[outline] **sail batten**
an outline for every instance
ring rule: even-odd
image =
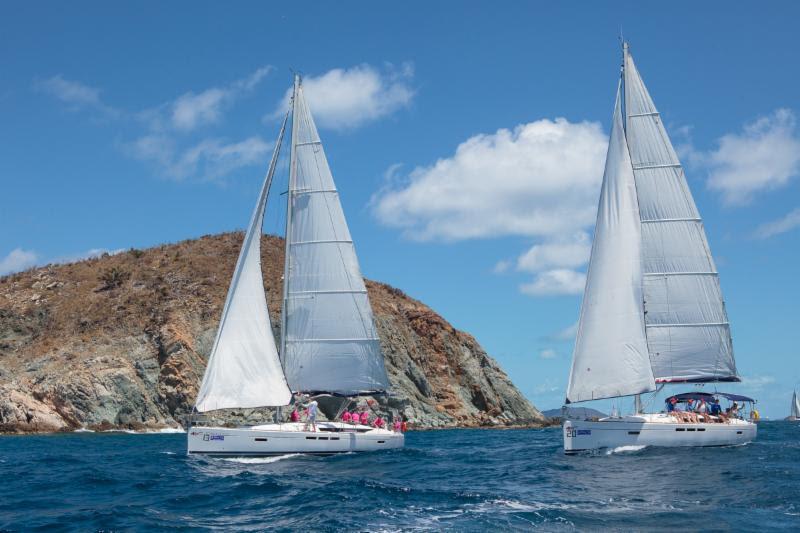
[[[283,344],[283,365],[291,390],[309,392],[327,392],[345,395],[384,390],[390,387],[366,289],[334,181],[315,125],[303,93],[302,85],[296,83],[293,105],[292,175],[288,195],[290,218],[287,222]]]
[[[638,394],[655,390],[655,384],[648,357],[643,307],[640,222],[632,167],[624,135],[621,112],[621,97],[618,89],[590,260],[567,393],[567,403]]]
[[[272,332],[263,281],[260,245],[265,208],[288,117],[288,113],[282,125],[270,164],[241,247],[215,339],[197,398],[195,408],[200,412],[226,408],[246,408],[287,405],[292,397],[281,368],[276,345]]]
[[[642,255],[644,303],[648,349],[654,378],[660,382],[690,381],[695,382],[738,381],[728,322],[716,267],[712,258],[701,219],[688,186],[682,166],[663,126],[660,116],[626,47],[624,54],[624,74],[626,121],[626,137],[631,158],[642,225]]]

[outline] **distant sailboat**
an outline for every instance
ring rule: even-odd
[[[368,297],[342,207],[317,130],[304,97],[300,77],[295,77],[292,105],[284,118],[268,171],[242,245],[214,343],[194,408],[200,413],[219,409],[288,406],[293,394],[349,396],[383,393],[390,387]],[[278,423],[236,428],[193,426],[188,431],[188,453],[219,455],[272,455],[290,453],[326,454],[403,447],[403,433],[354,423],[318,422],[316,432],[302,423]],[[291,115],[291,148],[287,206],[281,340],[278,350],[271,328],[261,269],[260,241],[266,204],[288,120]]]
[[[697,446],[734,444],[752,440],[756,434],[756,425],[733,417],[726,423],[681,424],[670,414],[642,414],[640,394],[651,392],[668,383],[740,382],[736,369],[728,320],[716,269],[700,218],[681,166],[651,98],[624,43],[621,78],[618,87],[595,232],[566,399],[567,403],[635,395],[637,412],[632,416],[605,418],[595,422],[565,421],[564,426],[564,452],[628,445]],[[713,420],[703,415],[703,422]]]
[[[792,421],[796,421],[800,420],[800,398],[798,398],[796,389],[793,393],[792,401],[790,408],[790,416],[786,419]]]

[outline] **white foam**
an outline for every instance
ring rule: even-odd
[[[621,446],[606,451],[606,454],[609,455],[619,453],[636,452],[646,448],[646,445],[629,445],[625,446]]]
[[[85,428],[80,428],[73,431],[76,433],[96,433],[94,432],[96,431]]]
[[[293,457],[299,456],[302,454],[296,453],[283,455],[270,457],[236,457],[224,458],[221,460],[245,464],[268,464]]]

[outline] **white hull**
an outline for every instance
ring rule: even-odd
[[[566,420],[563,425],[564,451],[569,454],[581,451],[628,446],[659,446],[663,447],[712,446],[727,446],[747,443],[755,439],[757,431],[757,424],[737,419],[733,419],[725,423],[678,423],[674,417],[664,414],[643,414],[616,418],[606,418],[595,421]]]
[[[373,428],[368,426],[331,422],[318,422],[317,431],[305,430],[305,423],[266,424],[258,426],[234,428],[194,426],[187,431],[188,453],[216,456],[271,456],[297,453],[304,454],[327,455],[351,452],[367,452],[404,447],[404,434],[390,430]]]

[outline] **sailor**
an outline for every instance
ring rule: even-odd
[[[343,414],[342,415],[342,422],[347,423],[349,423],[351,420],[351,415],[349,411],[345,410]]]
[[[393,430],[395,433],[399,433],[401,430],[402,422],[398,419],[393,422]]]
[[[316,400],[312,400],[308,405],[306,410],[307,416],[305,427],[304,431],[307,431],[310,423],[313,432],[317,432],[316,421],[318,403]]]
[[[408,429],[408,425],[407,421],[404,416],[403,419],[401,426],[401,431],[404,433],[406,433]]]
[[[290,414],[290,421],[293,422],[299,422],[300,416],[295,405],[291,413]]]
[[[670,413],[674,412],[676,410],[677,400],[674,396],[667,399],[666,404],[667,412]]]
[[[364,408],[360,414],[360,423],[363,425],[368,425],[369,418],[369,414],[367,412]]]

